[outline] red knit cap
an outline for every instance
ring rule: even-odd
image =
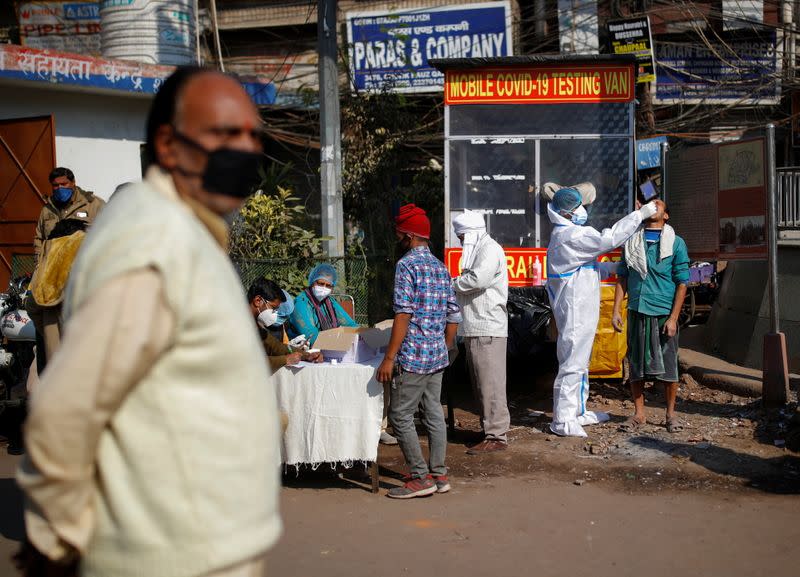
[[[412,234],[426,239],[430,239],[430,222],[424,210],[412,204],[408,204],[400,207],[399,213],[395,218],[395,227],[398,232]]]

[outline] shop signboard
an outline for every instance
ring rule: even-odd
[[[99,57],[101,50],[100,1],[90,1],[66,2],[60,1],[30,1],[15,3],[19,27],[21,44],[30,48],[47,49]]]
[[[521,249],[505,248],[506,263],[508,274],[509,286],[514,287],[541,286],[547,281],[547,249],[539,248],[527,248]],[[463,250],[459,248],[447,248],[445,252],[445,263],[451,276],[455,278],[461,273],[460,262]],[[620,262],[622,252],[618,250],[598,258],[598,262]],[[616,275],[612,275],[603,281],[609,283],[615,283]]]
[[[468,104],[536,104],[628,102],[633,99],[633,78],[630,66],[608,66],[601,67],[563,66],[532,68],[486,68],[478,70],[447,71],[445,83],[445,103],[449,105]]]
[[[357,91],[433,92],[442,90],[443,74],[428,63],[432,59],[455,58],[490,58],[512,55],[512,16],[509,1],[471,4],[381,12],[348,12],[346,16],[351,77],[353,88]]]
[[[153,96],[157,92],[167,77],[175,71],[175,67],[140,63],[120,60],[111,60],[49,50],[40,50],[8,44],[0,46],[0,78],[45,83],[49,85],[59,85],[114,90]],[[252,76],[238,76],[242,85],[256,104],[265,105],[274,103],[276,94],[276,86],[262,77]]]
[[[726,260],[749,258],[767,258],[766,229],[766,181],[765,140],[761,138],[718,144],[718,171],[719,259]]]
[[[636,56],[637,62],[637,83],[647,83],[656,81],[652,39],[649,16],[644,17],[611,21],[607,22],[607,52],[611,54],[632,54]]]
[[[638,170],[643,170],[661,167],[661,148],[662,144],[667,142],[667,136],[660,136],[651,138],[638,140],[636,143],[636,164]]]
[[[661,104],[701,104],[776,105],[780,103],[780,84],[781,56],[777,48],[782,44],[776,30],[768,30],[758,35],[728,34],[711,48],[700,40],[693,42],[677,41],[671,42],[659,37],[655,47],[657,70],[655,102]]]
[[[767,255],[766,234],[766,178],[765,147],[763,137],[730,142],[692,147],[671,151],[667,158],[667,183],[671,222],[687,244],[692,259],[720,260],[765,259]]]

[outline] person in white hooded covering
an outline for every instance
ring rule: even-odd
[[[600,293],[597,258],[621,245],[637,231],[643,221],[660,211],[655,202],[651,202],[623,218],[611,227],[600,232],[585,224],[587,217],[580,192],[574,188],[562,188],[555,193],[548,207],[548,215],[554,226],[549,245],[547,259],[547,290],[558,331],[557,352],[559,371],[554,383],[554,397],[553,420],[549,429],[557,435],[587,437],[584,426],[609,420],[608,414],[586,410],[585,403],[588,396],[588,368],[599,317]]]
[[[508,289],[508,278],[505,254],[502,248],[486,231],[483,215],[477,212],[466,211],[453,219],[453,228],[463,247],[460,275],[454,281],[453,285],[463,318],[458,330],[464,340],[467,357],[467,362],[474,393],[479,405],[484,439],[468,450],[467,454],[482,454],[507,449],[507,432],[510,427],[510,416],[506,399],[506,356],[508,329],[507,305]]]

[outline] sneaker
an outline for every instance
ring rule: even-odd
[[[469,455],[476,455],[495,452],[502,451],[507,449],[507,443],[496,439],[487,439],[465,451]]]
[[[436,493],[446,493],[451,490],[451,486],[448,479],[447,475],[440,475],[438,476],[434,475],[429,476],[434,480],[436,487]]]
[[[379,439],[380,444],[389,445],[397,445],[398,441],[395,437],[389,434],[385,431],[381,431],[380,436],[380,441]]]
[[[389,490],[387,496],[391,498],[402,499],[408,499],[416,497],[420,497],[430,495],[437,492],[437,485],[431,477],[424,478],[414,478],[407,482],[401,487],[396,487]]]

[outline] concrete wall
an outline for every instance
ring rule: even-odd
[[[107,199],[119,183],[142,180],[140,148],[145,136],[145,123],[150,103],[149,99],[112,95],[102,95],[27,86],[0,86],[4,94],[0,101],[0,119],[7,119],[54,114],[57,165],[73,169],[78,186],[92,191],[102,198]]]
[[[714,306],[708,324],[709,347],[711,351],[731,362],[754,368],[762,368],[763,336],[770,330],[769,309],[769,297],[767,287],[767,261],[740,261],[729,263],[720,295]],[[778,257],[780,330],[786,335],[790,372],[800,373],[800,248],[792,246],[780,246]]]

